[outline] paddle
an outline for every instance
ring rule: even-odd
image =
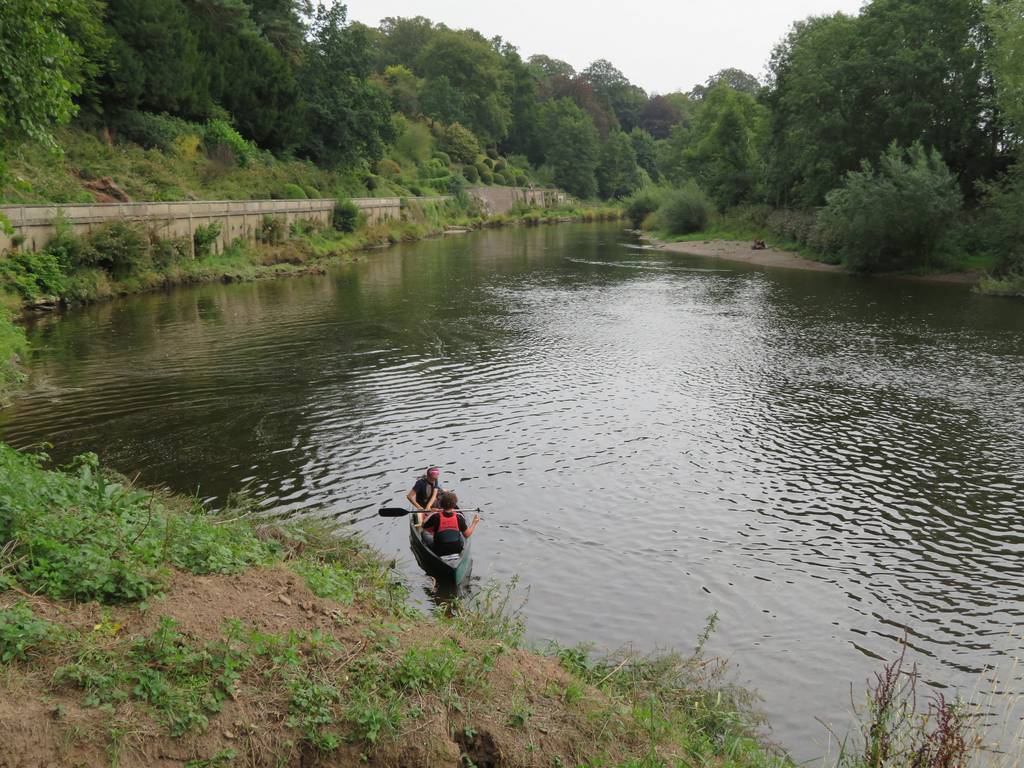
[[[422,512],[429,514],[429,510],[410,509],[390,507],[385,507],[378,510],[378,515],[382,517],[403,517],[412,514]],[[480,513],[481,509],[458,509],[457,512],[471,512]]]

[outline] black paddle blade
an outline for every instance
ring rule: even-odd
[[[397,508],[391,507],[389,508],[381,508],[378,513],[379,516],[384,517],[404,517],[416,511],[417,510],[410,510],[402,508]]]

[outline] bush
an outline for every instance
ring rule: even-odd
[[[655,218],[658,228],[675,235],[691,233],[701,231],[706,227],[713,210],[713,204],[696,182],[688,181],[678,188],[666,192]]]
[[[57,626],[36,617],[31,609],[23,599],[9,607],[0,610],[0,663],[6,664],[15,661],[25,661],[31,651],[56,637],[60,631]]]
[[[393,178],[401,175],[402,169],[400,165],[392,159],[384,158],[378,162],[378,172],[382,175]]]
[[[217,241],[221,234],[221,224],[218,222],[211,222],[210,224],[197,226],[193,236],[196,258],[203,258],[211,253],[214,245]]]
[[[61,296],[66,288],[68,264],[58,254],[45,249],[39,252],[23,251],[14,251],[0,256],[0,284],[12,289],[26,301],[35,301],[44,296]]]
[[[978,240],[982,248],[997,256],[996,275],[1000,277],[1015,277],[1017,286],[1024,280],[1024,218],[1021,214],[1024,209],[1024,157],[1011,168],[1010,172],[996,182],[982,185],[983,205],[978,228]]]
[[[827,194],[826,207],[818,213],[815,229],[817,237],[823,242],[834,245],[849,268],[861,272],[912,268],[930,265],[962,206],[962,197],[954,177],[936,150],[927,150],[918,142],[905,152],[894,143],[880,158],[877,171],[866,161],[860,171],[848,173],[841,187]]]
[[[477,138],[470,130],[455,122],[444,129],[440,139],[440,148],[453,160],[460,163],[473,163],[480,154],[481,150]]]
[[[251,564],[269,562],[281,550],[276,543],[259,541],[250,527],[240,523],[212,525],[202,512],[172,512],[151,494],[131,489],[101,473],[95,455],[85,454],[61,472],[45,469],[46,456],[22,454],[0,443],[0,493],[5,514],[0,517],[0,540],[16,542],[7,572],[24,590],[58,599],[115,603],[139,601],[159,590],[167,582],[167,565],[196,574],[234,573]]]
[[[665,196],[665,191],[655,187],[648,187],[638,190],[625,200],[626,206],[626,213],[634,229],[639,229],[648,216],[659,209]]]
[[[350,200],[340,200],[336,202],[332,215],[332,226],[336,231],[350,233],[355,231],[358,225],[360,213],[359,208]]]
[[[205,133],[202,126],[172,116],[166,113],[156,114],[146,112],[130,111],[120,116],[114,124],[115,130],[124,138],[148,149],[159,149],[172,152],[187,147],[190,142],[182,141],[179,145],[178,140],[190,136],[200,136]]]
[[[189,242],[187,237],[177,237],[173,238],[151,238],[151,259],[155,268],[165,270],[175,265],[189,261],[192,255]]]
[[[500,158],[494,161],[494,172],[501,172],[505,171],[506,167],[506,163],[504,159]]]
[[[286,233],[285,220],[268,214],[263,217],[261,228],[257,235],[258,242],[268,245],[278,245],[284,242]]]
[[[292,183],[287,183],[282,187],[281,194],[282,199],[306,199],[307,197],[305,192],[300,185]]]
[[[87,251],[82,255],[88,265],[100,267],[119,280],[133,273],[151,266],[151,257],[148,234],[140,223],[126,221],[113,221],[102,225],[89,234]]]
[[[475,165],[468,165],[463,166],[462,172],[467,181],[471,183],[476,183],[480,180],[480,175]]]
[[[204,129],[204,144],[209,152],[214,155],[225,147],[234,157],[239,165],[246,166],[255,157],[256,151],[255,146],[242,137],[226,120],[216,119],[208,122]]]
[[[452,165],[452,158],[448,154],[444,152],[439,151],[434,153],[433,158],[438,160],[446,166]]]

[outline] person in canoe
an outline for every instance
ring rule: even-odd
[[[430,545],[435,553],[441,556],[460,553],[465,545],[465,540],[471,536],[480,519],[479,515],[475,515],[471,523],[467,525],[464,515],[457,508],[458,500],[455,492],[447,491],[441,494],[440,509],[434,510],[422,525],[424,532],[432,534],[432,541]]]
[[[423,513],[435,507],[440,490],[439,481],[440,470],[435,465],[427,469],[423,476],[418,479],[407,495],[407,499],[415,508],[420,511],[417,515],[417,525],[421,525],[424,517]]]

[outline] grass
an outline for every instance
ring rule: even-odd
[[[27,349],[26,341],[23,331],[12,322],[10,313],[5,306],[0,305],[0,408],[6,403],[11,395],[23,382],[25,377],[20,365],[20,361]]]

